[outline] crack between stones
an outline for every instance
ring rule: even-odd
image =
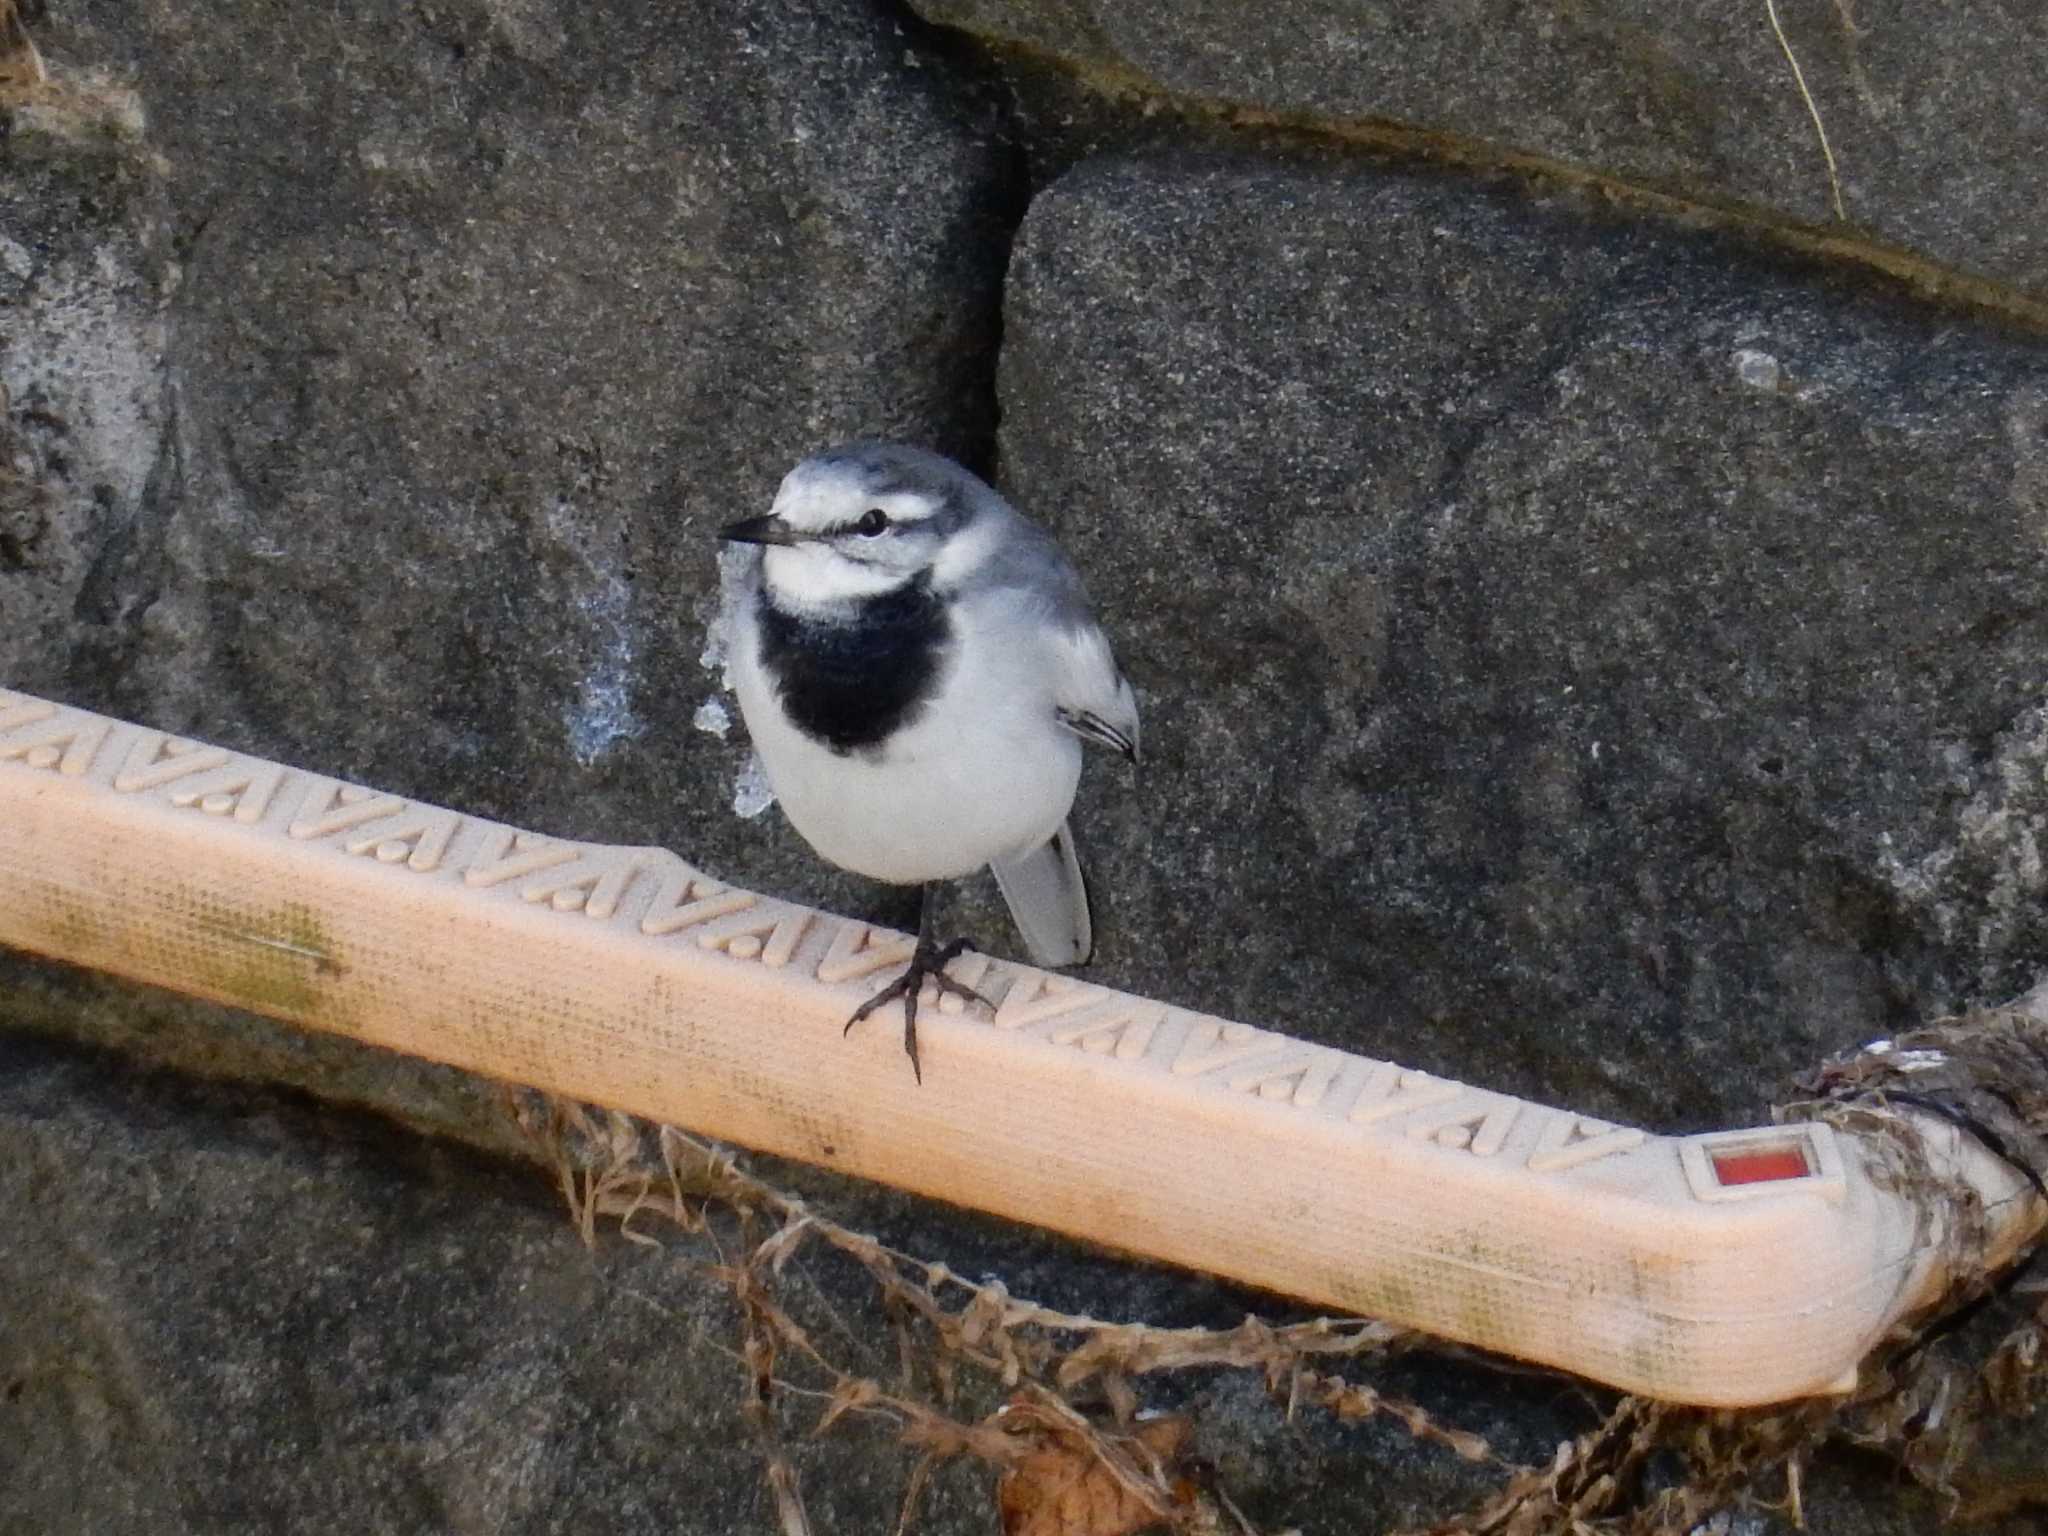
[[[987,219],[992,227],[990,256],[997,271],[982,328],[987,342],[971,372],[973,400],[960,415],[963,442],[954,456],[975,473],[994,483],[998,462],[1002,404],[998,384],[1005,337],[1009,266],[1015,242],[1036,195],[1014,106],[1004,85],[989,66],[990,49],[973,34],[927,21],[904,0],[870,0],[872,14],[897,31],[907,48],[920,57],[918,67],[936,66],[960,98],[980,115],[999,169],[989,177]]]
[[[1170,90],[1141,72],[1062,56],[1019,39],[974,39],[992,55],[1055,71],[1109,100],[1131,102],[1148,116],[1166,112],[1246,136],[1263,136],[1293,147],[1397,156],[1436,168],[1482,175],[1507,175],[1532,186],[1566,187],[1603,198],[1619,209],[1685,226],[1741,236],[1778,251],[1862,272],[1903,285],[1916,300],[1978,317],[1999,320],[2033,334],[2048,335],[2048,301],[2010,285],[1844,229],[1788,219],[1779,212],[1734,198],[1711,198],[1652,182],[1643,182],[1507,145],[1381,119],[1334,119],[1269,109]]]

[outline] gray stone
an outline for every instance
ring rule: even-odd
[[[0,1035],[0,1207],[9,1214],[0,1283],[0,1529],[107,1536],[217,1530],[709,1532],[767,1528],[772,1522],[753,1444],[735,1428],[739,1372],[700,1341],[731,1332],[731,1305],[682,1264],[617,1243],[587,1253],[539,1178],[282,1096],[197,1089],[174,1078],[128,1075]],[[856,1436],[803,1454],[831,1502],[876,1529],[894,1512],[893,1477],[861,1475],[880,1448]]]
[[[0,220],[15,295],[49,321],[9,338],[13,433],[31,442],[60,433],[28,410],[63,417],[74,488],[31,456],[2,527],[44,522],[33,573],[1,571],[11,680],[49,686],[74,701],[557,830],[681,845],[720,867],[808,870],[807,852],[727,813],[745,746],[690,724],[718,683],[698,661],[715,578],[714,527],[765,504],[781,474],[809,447],[861,433],[907,436],[971,456],[987,444],[1010,178],[973,91],[919,53],[889,21],[859,8],[742,0],[686,8],[372,3],[315,18],[287,9],[137,10],[92,2],[58,8],[37,33],[60,84],[106,69],[134,83],[147,117],[140,151],[163,165],[147,254],[126,209],[89,195],[105,172],[81,154],[45,173]],[[101,366],[71,294],[79,271],[110,274],[92,299],[119,320],[125,352]],[[98,409],[114,363],[139,390],[126,418]],[[44,515],[14,505],[34,494],[80,510]]]
[[[2039,855],[2048,529],[2048,348],[1961,326],[1713,238],[1600,222],[1581,207],[1328,160],[1164,154],[1087,164],[1034,202],[1013,258],[1002,375],[1004,486],[1057,527],[1084,567],[1145,707],[1147,761],[1138,790],[1087,787],[1082,831],[1108,917],[1101,969],[1115,983],[1523,1094],[1666,1129],[1755,1122],[1788,1078],[1823,1055],[1974,998],[2021,992],[2048,951]]]
[[[1611,0],[1599,4],[1519,5],[1477,0],[1426,6],[1299,0],[1261,7],[1253,24],[1234,0],[1178,0],[1138,6],[1111,0],[911,0],[924,17],[1092,70],[1105,86],[1406,143],[1415,147],[1544,161],[1899,249],[2042,295],[2048,292],[2048,231],[2036,216],[2039,165],[2048,154],[2048,106],[2037,81],[2048,25],[2039,6],[2017,0],[1954,9],[1832,0],[1781,0],[1776,10],[1825,129],[1847,222],[1835,213],[1827,158],[1763,0],[1737,5]]]
[[[6,213],[0,217],[0,676],[27,688],[62,688],[69,641],[113,601],[101,574],[145,519],[151,476],[162,446],[165,412],[161,169],[140,139],[139,106],[128,92],[105,88],[12,112],[5,149]]]

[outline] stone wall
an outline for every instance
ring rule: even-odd
[[[824,868],[761,801],[710,644],[717,524],[760,510],[797,456],[852,435],[908,437],[981,467],[1076,554],[1142,697],[1148,762],[1136,782],[1098,761],[1079,807],[1109,983],[1659,1130],[1752,1122],[1819,1055],[2033,982],[2048,950],[2041,843],[2048,821],[2048,251],[2035,174],[2048,134],[2037,7],[1780,3],[1720,5],[1237,5],[763,0],[150,5],[56,0],[29,14],[53,81],[7,97],[0,161],[0,681],[564,835],[667,845],[755,887],[904,921],[905,902]],[[484,1488],[437,1446],[530,1400],[533,1377],[646,1345],[565,1227],[452,1213],[398,1133],[347,1121],[384,1154],[327,1158],[336,1111],[292,1099],[253,1137],[220,1126],[283,1085],[503,1151],[493,1104],[443,1075],[11,957],[0,963],[15,1082],[0,1100],[0,1196],[22,1304],[0,1327],[0,1414],[33,1417],[35,1478],[0,1476],[0,1524],[60,1530],[67,1499],[99,1498],[82,1530],[213,1528],[234,1486],[250,1522],[305,1529],[341,1500],[355,1529],[761,1529],[770,1519],[713,1350],[666,1349],[689,1403],[623,1377],[547,1403],[563,1459]],[[1260,1519],[1315,1530],[1429,1520],[1474,1487],[1416,1448],[1330,1427],[1291,1430],[1215,1388],[1249,1451],[1235,1471]],[[1130,1315],[1232,1321],[1254,1299],[822,1178],[817,1197],[907,1246]],[[330,1265],[356,1277],[357,1343],[305,1306],[212,1376],[193,1306],[258,1316]],[[884,1440],[821,1468],[850,1521],[892,1520],[902,1467]],[[1921,1530],[1933,1515],[1847,1468],[1832,1483],[1838,1530]],[[448,1255],[393,1286],[323,1242],[422,1245],[446,1222]],[[475,1300],[518,1265],[590,1330],[543,1343],[549,1316]],[[277,1235],[247,1212],[310,1180],[333,1212]],[[396,1482],[333,1471],[376,1450],[375,1393],[392,1393]],[[592,1493],[574,1457],[639,1423],[648,1440]],[[659,1449],[681,1423],[731,1474],[694,1484]],[[175,1239],[200,1226],[246,1255],[230,1288]],[[1535,1400],[1516,1404],[1535,1458],[1575,1421]],[[987,885],[961,909],[992,949],[1012,941]],[[927,1529],[983,1529],[972,1490],[926,1511]],[[429,1316],[454,1333],[413,1371],[341,1365],[412,1356]],[[1417,1389],[1455,1403],[1487,1392],[1448,1364]],[[494,1177],[449,1152],[456,1185],[498,1201]],[[98,1490],[61,1470],[118,1441]],[[51,1190],[95,1151],[91,1202]],[[134,1078],[137,1060],[244,1087]],[[164,1271],[153,1290],[108,1279],[131,1259]],[[450,1382],[517,1355],[478,1397]],[[1370,1491],[1314,1486],[1370,1461]],[[224,1417],[234,1455],[193,1456]],[[312,1471],[248,1477],[289,1450]],[[387,1200],[417,1213],[379,1236]]]

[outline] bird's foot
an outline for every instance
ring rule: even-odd
[[[920,995],[925,981],[930,978],[941,997],[949,994],[968,1002],[979,1002],[993,1010],[993,1004],[979,992],[945,975],[945,966],[971,947],[965,939],[956,939],[942,946],[920,942],[902,976],[857,1008],[844,1027],[843,1034],[880,1009],[899,999],[903,1002],[905,1021],[904,1048],[912,1063],[914,1075],[921,1084],[921,1073],[915,1025]]]

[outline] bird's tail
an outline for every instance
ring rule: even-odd
[[[1085,963],[1092,955],[1093,937],[1088,895],[1070,826],[1064,823],[1049,841],[1034,850],[995,861],[990,865],[1033,963],[1053,967]]]

